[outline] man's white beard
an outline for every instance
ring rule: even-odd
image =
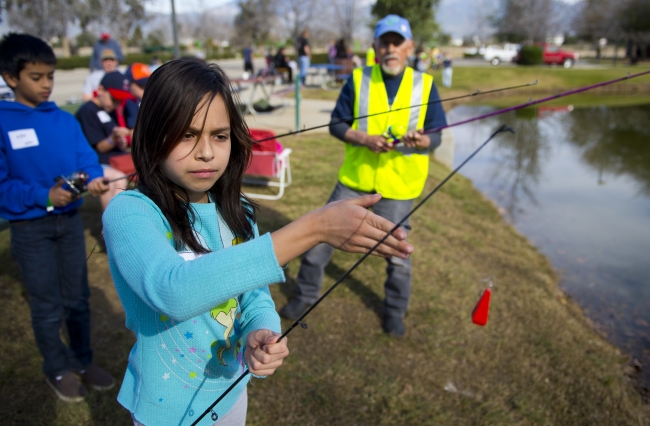
[[[385,64],[385,61],[389,59],[394,59],[398,61],[399,63],[399,58],[398,57],[393,55],[390,55],[382,59],[381,67],[384,72],[388,75],[394,76],[399,74],[402,72],[403,68],[400,63],[396,67],[390,68]]]

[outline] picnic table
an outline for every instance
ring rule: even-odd
[[[237,92],[242,92],[250,89],[248,96],[240,96],[249,112],[256,115],[261,113],[254,109],[253,104],[257,102],[263,101],[270,105],[271,96],[280,94],[279,92],[275,92],[276,85],[280,85],[281,77],[277,75],[256,77],[245,79],[230,79]],[[262,97],[256,98],[258,90]],[[282,107],[284,107],[284,99],[282,98]]]
[[[345,80],[344,76],[336,71],[342,71],[346,68],[344,65],[336,64],[312,64],[310,67],[310,71],[313,70],[315,71],[309,75],[316,76],[319,82],[321,87],[325,90],[330,90],[338,87],[335,87],[335,83],[339,80]]]

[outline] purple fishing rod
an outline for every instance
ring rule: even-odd
[[[429,134],[438,132],[444,129],[454,127],[476,121],[524,108],[530,106],[547,102],[556,99],[583,92],[597,88],[617,83],[626,80],[650,74],[650,70],[630,75],[623,77],[568,91],[553,95],[537,100],[530,100],[529,102],[488,113],[461,121],[434,128],[429,130],[425,130],[422,134]],[[396,139],[392,144],[395,145],[401,142],[400,139]]]

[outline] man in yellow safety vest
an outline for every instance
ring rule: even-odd
[[[376,24],[374,42],[377,64],[355,69],[340,94],[330,124],[330,133],[345,143],[345,158],[338,175],[338,182],[328,202],[374,193],[381,193],[383,197],[372,209],[375,213],[395,223],[402,219],[411,209],[414,201],[422,192],[428,175],[429,153],[440,144],[440,133],[423,134],[423,130],[445,125],[446,121],[432,76],[406,66],[408,57],[413,53],[412,35],[409,22],[398,15],[388,15]],[[383,315],[383,329],[387,334],[400,337],[405,333],[404,316],[407,309],[411,291],[411,259],[387,258],[387,275]],[[325,267],[329,262],[334,248],[325,244],[321,244],[304,254],[297,280],[296,297],[279,312],[284,318],[297,319],[318,299]],[[386,111],[390,113],[359,119],[353,119]],[[403,226],[407,232],[411,229],[407,221]],[[401,143],[392,144],[397,137]]]

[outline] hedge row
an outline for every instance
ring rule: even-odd
[[[541,46],[526,45],[521,48],[519,52],[518,63],[521,65],[539,65],[543,63],[543,50]]]
[[[124,61],[120,61],[122,65],[131,65],[132,63],[139,62],[149,64],[154,57],[158,57],[164,62],[171,59],[172,55],[167,52],[160,52],[156,53],[127,54]],[[88,68],[90,63],[90,57],[86,56],[72,56],[74,57],[62,58],[57,58],[56,69],[62,70],[66,70],[78,68]],[[219,60],[220,59],[229,59],[237,57],[234,53],[222,53],[224,54],[210,55],[207,59]]]

